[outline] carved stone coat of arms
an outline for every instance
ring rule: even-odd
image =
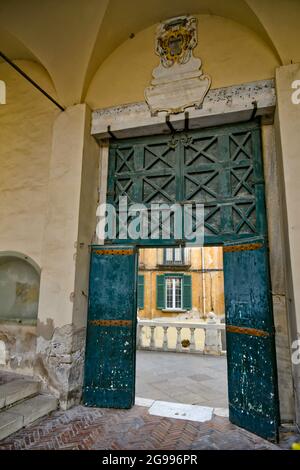
[[[158,27],[156,37],[156,53],[160,58],[160,65],[154,69],[151,84],[145,91],[145,98],[152,115],[156,114],[163,111],[170,114],[183,112],[186,108],[194,106],[201,107],[204,98],[210,87],[211,81],[210,77],[202,72],[200,58],[193,57],[193,50],[197,44],[197,18],[189,16],[187,17],[179,17],[171,19],[162,23]]]

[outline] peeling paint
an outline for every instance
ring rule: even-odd
[[[85,328],[77,329],[72,325],[65,325],[62,327],[54,329],[51,337],[49,339],[49,328],[51,328],[51,320],[47,320],[47,328],[41,328],[41,330],[46,337],[40,335],[37,339],[37,350],[35,368],[35,374],[42,380],[45,390],[48,390],[60,399],[60,408],[65,409],[80,402],[82,389],[83,377],[85,337]]]
[[[0,325],[0,339],[3,343],[2,350],[3,348],[3,356],[5,356],[5,360],[1,364],[1,370],[11,370],[21,374],[32,375],[35,360],[36,340],[36,327],[31,325],[19,325],[15,323],[1,322]]]

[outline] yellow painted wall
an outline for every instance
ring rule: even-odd
[[[53,121],[59,112],[54,105],[14,70],[8,65],[3,62],[0,66],[0,79],[5,81],[7,94],[7,104],[0,106],[0,219],[1,223],[0,238],[0,251],[15,251],[23,253],[31,257],[40,265],[41,261],[41,250],[46,209],[50,153],[51,155]],[[48,75],[40,65],[30,61],[20,61],[16,63],[44,88],[54,96],[54,91]]]
[[[198,45],[194,51],[194,55],[201,58],[204,72],[210,74],[212,78],[212,88],[223,87],[236,84],[274,77],[275,73],[275,67],[279,65],[278,60],[271,48],[255,33],[248,28],[232,20],[212,15],[198,15]],[[154,52],[156,24],[138,33],[133,39],[129,39],[116,48],[110,56],[105,60],[96,73],[92,81],[87,94],[86,101],[92,109],[140,101],[144,101],[144,89],[150,84],[152,71],[159,63],[159,59]]]
[[[224,315],[224,280],[223,271],[199,272],[193,272],[192,270],[202,270],[202,261],[201,248],[191,248],[189,256],[190,258],[190,271],[181,271],[192,276],[192,307],[198,309],[201,314],[213,311],[220,316]],[[165,312],[156,308],[156,277],[160,274],[170,273],[173,271],[167,269],[163,270],[159,269],[163,259],[163,249],[141,249],[139,252],[139,274],[144,274],[144,309],[139,310],[139,317],[146,319],[161,317],[173,317],[178,315],[178,313]],[[218,247],[204,247],[204,269],[223,269],[223,257],[222,248]],[[203,290],[203,281],[206,287]]]

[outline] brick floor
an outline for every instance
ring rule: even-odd
[[[158,450],[239,449],[278,449],[278,447],[252,434],[233,425],[225,418],[214,416],[212,420],[204,423],[164,418],[149,415],[147,407],[136,406],[129,410],[97,409],[77,406],[67,411],[59,411],[12,435],[0,443],[0,449],[41,449],[87,449],[122,450],[127,449]]]

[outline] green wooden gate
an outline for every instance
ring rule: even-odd
[[[89,303],[85,367],[85,374],[83,394],[83,401],[85,405],[92,406],[122,408],[130,408],[134,403],[135,381],[135,349],[136,315],[136,285],[137,257],[136,250],[132,247],[106,247],[93,247],[91,256]]]
[[[183,204],[203,203],[204,208],[205,244],[219,244],[253,238],[266,233],[264,198],[263,173],[261,158],[260,137],[260,128],[258,122],[250,122],[245,124],[219,127],[165,136],[120,140],[114,142],[110,145],[107,201],[117,207],[120,196],[127,196],[129,204],[143,204],[148,208],[152,203]],[[139,240],[139,245],[158,245],[175,243],[173,239],[165,240],[161,237],[157,240]],[[108,241],[114,243],[136,243],[135,239],[116,239]]]
[[[130,205],[142,203],[149,207],[151,203],[204,203],[204,245],[224,245],[225,304],[227,329],[229,406],[231,421],[264,437],[275,440],[279,423],[278,400],[273,319],[268,266],[268,250],[263,168],[261,154],[260,127],[259,122],[253,122],[180,133],[172,136],[168,135],[113,141],[110,146],[107,201],[117,206],[119,196],[127,196]],[[102,284],[109,290],[109,286],[98,276],[98,294],[93,290],[90,294],[89,321],[95,313],[94,303],[98,303],[103,291]],[[168,240],[139,240],[140,245],[171,245],[177,243],[172,237]],[[110,370],[110,355],[103,350],[101,355],[95,356],[103,369]],[[110,404],[121,408],[131,402],[117,394]],[[89,392],[85,391],[86,404],[96,403],[100,406],[109,406],[103,398],[93,401]],[[94,363],[87,360],[86,384],[92,381]],[[117,266],[111,264],[111,283],[118,284],[119,274]],[[88,330],[88,349],[98,348],[94,334]],[[136,244],[136,240],[126,239],[121,240],[117,237],[109,242],[113,244]],[[132,397],[134,386],[134,359],[132,358],[131,375]],[[100,317],[111,306],[102,302]],[[132,328],[130,345],[135,343],[135,333]],[[90,286],[94,286],[93,263]],[[111,296],[117,295],[117,291],[113,290]],[[121,352],[123,344],[118,343]],[[121,360],[118,367],[122,368]]]
[[[264,239],[255,243],[236,245],[228,245],[224,247],[224,276],[226,319],[227,356],[228,368],[229,416],[232,422],[270,440],[276,441],[278,436],[279,412],[274,331],[267,246]]]

